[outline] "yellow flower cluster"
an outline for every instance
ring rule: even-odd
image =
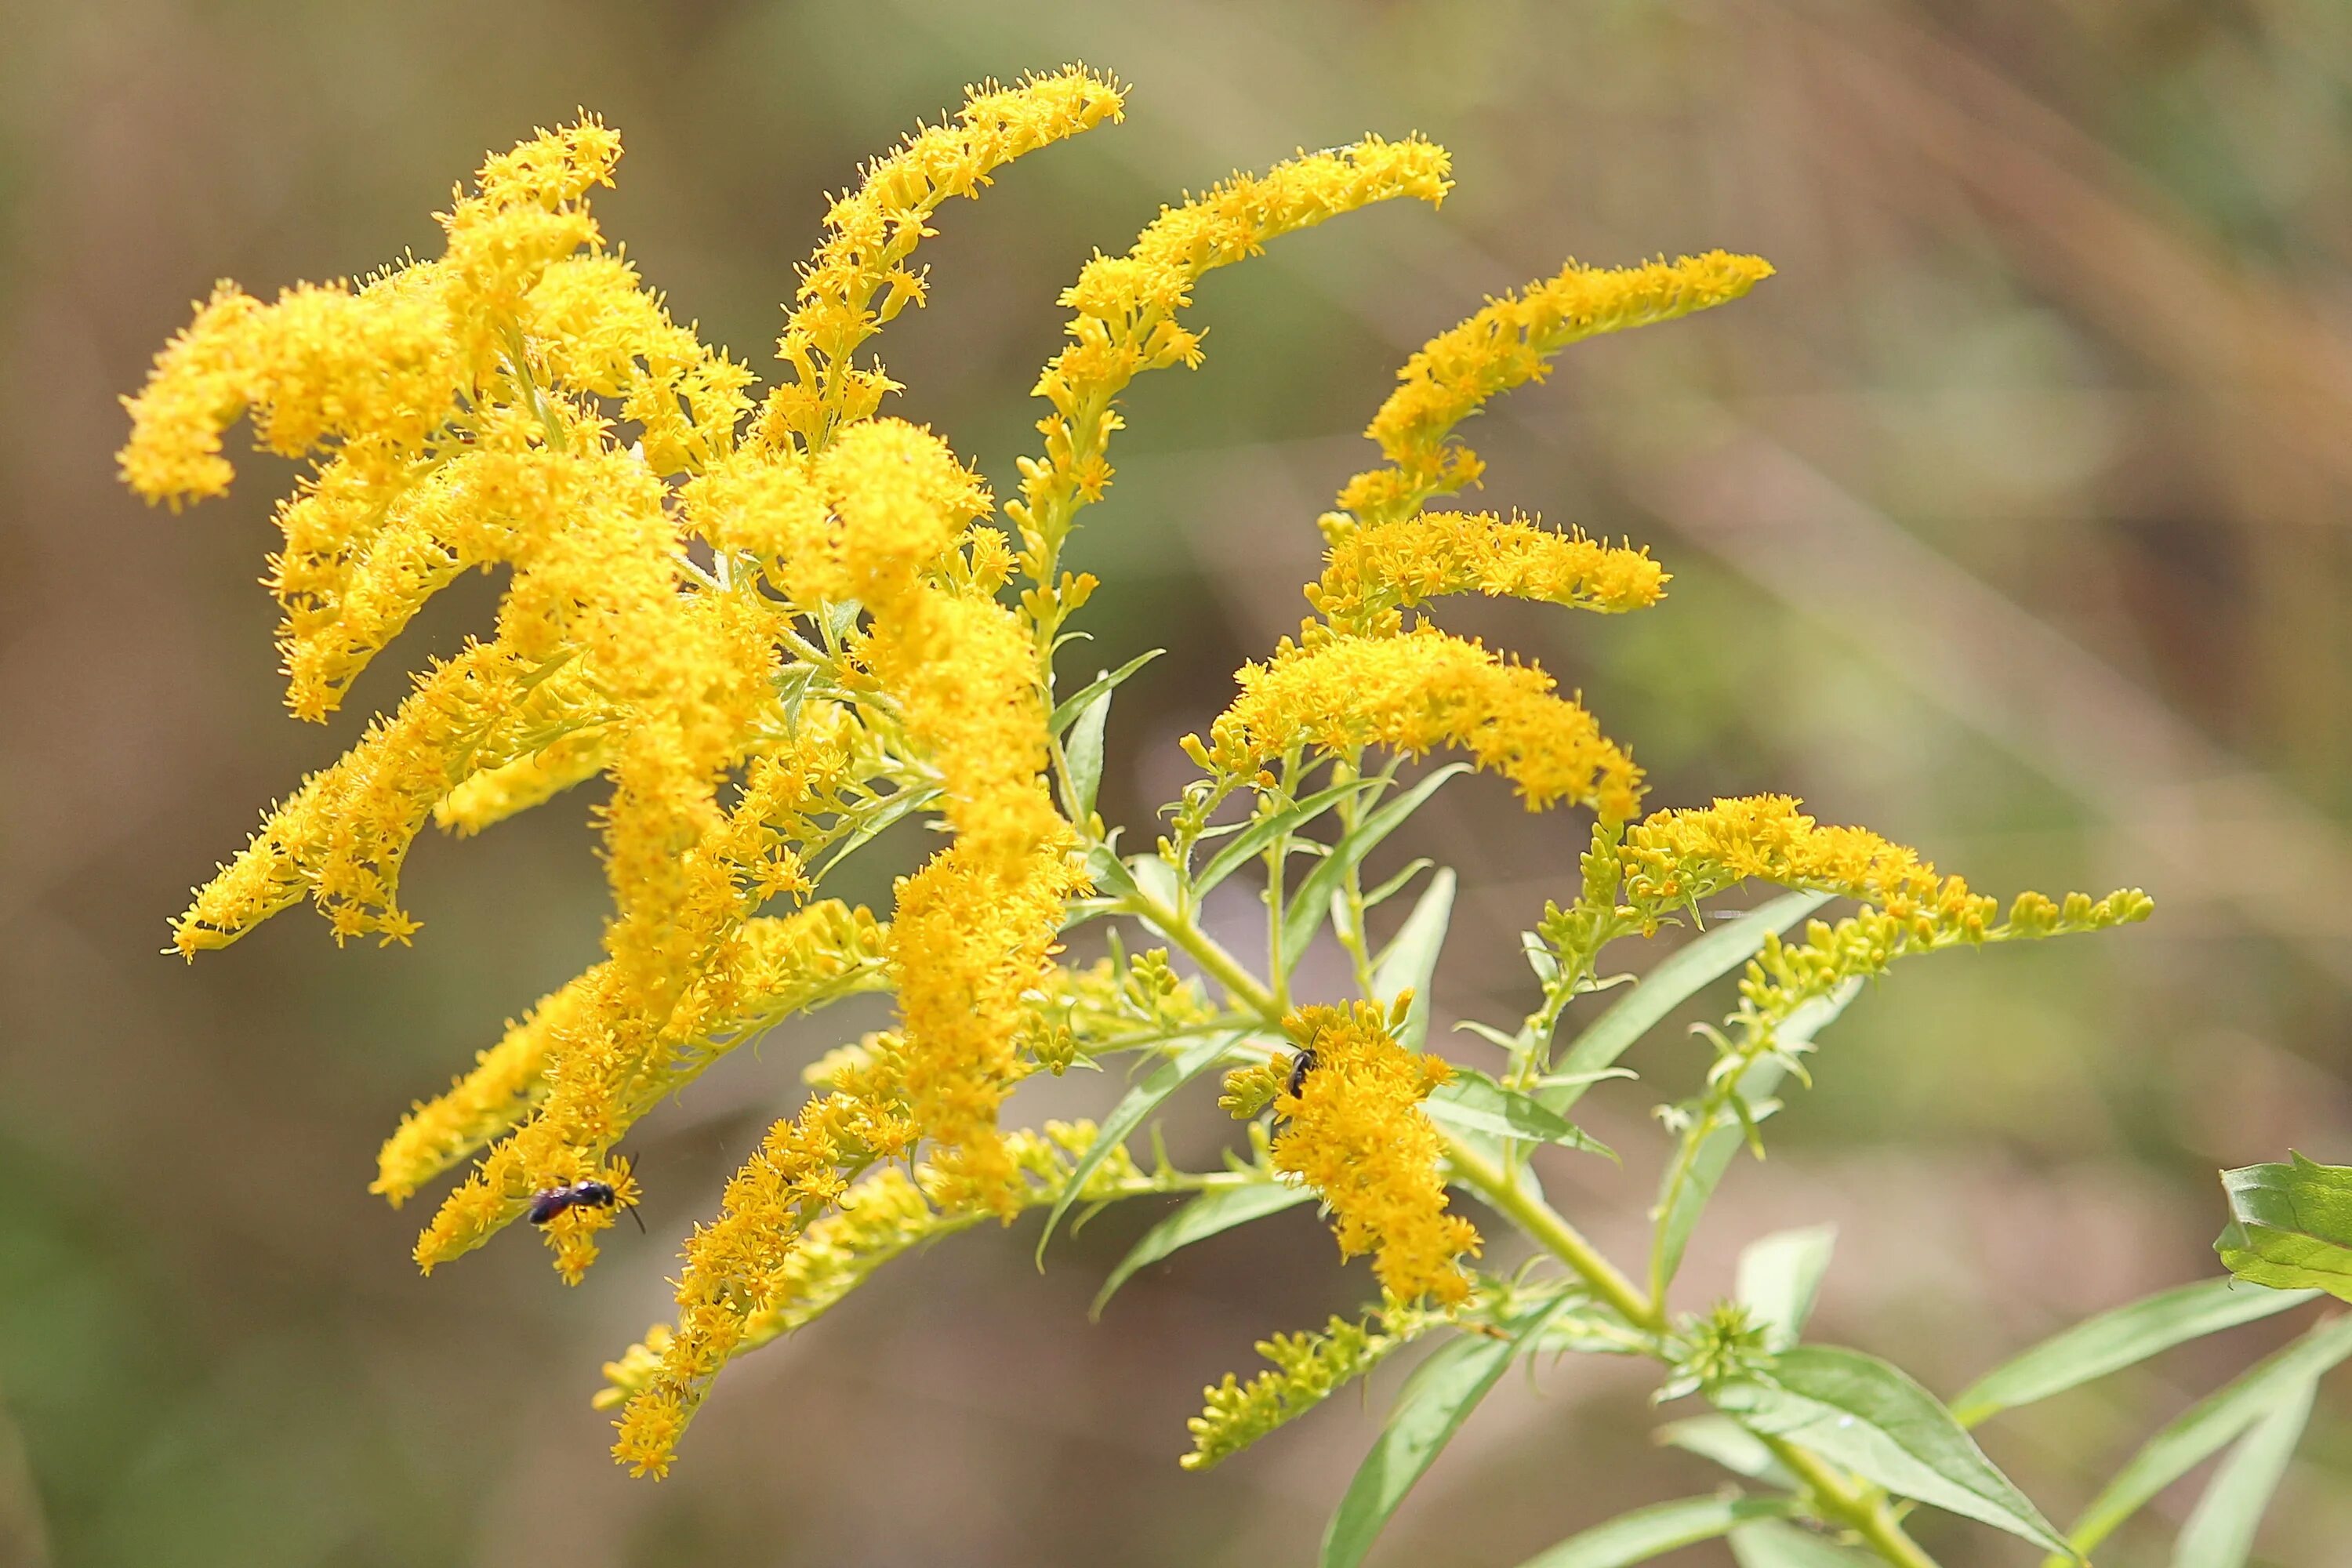
[[[1495,395],[1540,377],[1550,356],[1578,339],[1683,315],[1740,296],[1772,270],[1759,258],[1716,253],[1615,270],[1577,266],[1490,304],[1417,351],[1368,431],[1392,466],[1356,476],[1320,521],[1328,545],[1325,571],[1306,595],[1320,616],[1268,661],[1240,672],[1241,695],[1213,725],[1208,744],[1188,737],[1186,751],[1229,788],[1304,745],[1351,763],[1367,745],[1418,755],[1442,743],[1463,747],[1479,766],[1511,778],[1532,810],[1564,802],[1592,805],[1607,824],[1624,821],[1640,809],[1641,773],[1579,704],[1553,695],[1553,680],[1538,667],[1506,663],[1474,642],[1423,626],[1406,630],[1402,612],[1435,596],[1475,592],[1611,612],[1647,607],[1660,599],[1667,575],[1644,552],[1544,529],[1523,517],[1421,510],[1423,501],[1476,479],[1478,459],[1450,441],[1453,428]]]
[[[1619,820],[1638,809],[1641,772],[1580,705],[1554,694],[1552,678],[1534,667],[1506,662],[1476,643],[1425,627],[1391,637],[1339,638],[1310,647],[1286,641],[1268,663],[1245,665],[1237,676],[1242,693],[1213,724],[1207,746],[1188,736],[1187,750],[1203,765],[1230,776],[1245,777],[1304,745],[1339,755],[1375,745],[1416,757],[1444,744],[1466,751],[1476,766],[1509,778],[1532,810],[1566,801],[1593,805],[1605,816]]]
[[[1452,1076],[1444,1058],[1412,1052],[1393,1038],[1387,1014],[1378,1004],[1360,1002],[1342,1007],[1317,1005],[1297,1010],[1286,1022],[1286,1030],[1309,1064],[1297,1095],[1285,1091],[1274,1100],[1282,1129],[1271,1144],[1274,1166],[1315,1188],[1330,1210],[1342,1258],[1374,1252],[1374,1271],[1385,1293],[1403,1302],[1427,1298],[1441,1305],[1456,1305],[1468,1296],[1469,1281],[1454,1260],[1479,1249],[1479,1235],[1469,1221],[1451,1212],[1440,1167],[1443,1141],[1419,1102]]]
[[[761,439],[770,450],[822,448],[836,426],[870,416],[895,385],[880,370],[855,365],[853,353],[909,303],[924,303],[924,274],[905,266],[919,241],[933,233],[926,219],[953,196],[976,197],[995,169],[1027,153],[1121,116],[1124,100],[1114,80],[1074,68],[1001,88],[990,83],[971,90],[953,123],[921,129],[865,169],[858,189],[835,202],[825,219],[826,235],[807,268],[778,348],[790,377],[770,394],[761,422]]]
[[[728,953],[698,980],[673,1028],[685,1032],[662,1076],[661,1093],[674,1092],[730,1050],[794,1013],[812,1011],[846,995],[887,988],[886,934],[868,910],[824,899],[786,917],[761,917],[746,921],[730,941]],[[370,1187],[398,1205],[425,1183],[511,1129],[547,1100],[549,1059],[558,1039],[580,1039],[583,1009],[596,994],[605,972],[600,966],[544,998],[441,1098],[416,1105],[380,1151],[378,1178]],[[632,1120],[650,1105],[632,1104]]]
[[[1418,1312],[1391,1301],[1377,1330],[1334,1316],[1321,1332],[1276,1333],[1255,1347],[1274,1366],[1242,1384],[1229,1372],[1220,1384],[1204,1388],[1204,1410],[1186,1422],[1195,1447],[1179,1461],[1186,1470],[1206,1470],[1316,1406],[1346,1384],[1369,1374],[1388,1355],[1444,1320],[1440,1316]]]
[[[1085,580],[1054,584],[1054,564],[1077,510],[1102,498],[1114,474],[1104,452],[1120,423],[1115,397],[1138,374],[1175,364],[1198,365],[1202,334],[1181,325],[1176,313],[1192,303],[1192,289],[1209,270],[1255,256],[1269,240],[1378,201],[1407,196],[1437,205],[1450,187],[1446,152],[1416,137],[1394,143],[1370,135],[1352,145],[1284,161],[1262,174],[1236,174],[1176,207],[1163,207],[1124,257],[1095,256],[1060,301],[1077,312],[1066,330],[1072,342],[1045,367],[1035,389],[1055,410],[1037,424],[1046,441],[1043,459],[1022,459],[1023,497],[1004,509],[1024,540],[1021,568],[1037,585],[1029,604],[1045,647]]]
[[[957,1171],[929,1162],[908,1173],[887,1167],[824,1196],[828,1173],[809,1163],[788,1174],[790,1144],[804,1154],[823,1131],[805,1112],[799,1126],[779,1122],[765,1150],[729,1185],[729,1215],[688,1242],[688,1271],[677,1288],[681,1316],[677,1326],[658,1325],[604,1371],[609,1386],[595,1398],[600,1409],[625,1405],[614,1454],[638,1473],[666,1473],[679,1438],[723,1363],[804,1326],[827,1311],[880,1266],[913,1247],[1005,1213],[1003,1183],[975,1185]],[[1043,1130],[1013,1133],[1003,1141],[1016,1210],[1052,1202],[1098,1134],[1091,1122],[1048,1122]],[[1112,1149],[1088,1175],[1082,1196],[1105,1201],[1158,1189],[1121,1149]],[[883,1153],[856,1141],[873,1129],[857,1128],[830,1152],[843,1163]],[[737,1225],[750,1209],[763,1204],[780,1211],[767,1225]],[[832,1209],[800,1227],[799,1215]]]
[[[1430,598],[1474,592],[1606,612],[1647,608],[1658,602],[1669,575],[1643,550],[1606,546],[1578,532],[1559,533],[1516,516],[1506,521],[1492,514],[1444,511],[1351,527],[1341,514],[1326,514],[1330,546],[1322,577],[1307,590],[1309,602],[1336,632],[1391,637],[1402,627],[1401,612]]]
[[[1412,516],[1429,498],[1476,482],[1483,467],[1473,452],[1449,442],[1454,427],[1493,395],[1542,377],[1549,356],[1580,339],[1672,319],[1740,298],[1774,270],[1759,258],[1717,251],[1625,268],[1595,268],[1570,262],[1555,278],[1532,284],[1521,295],[1506,295],[1422,348],[1399,373],[1400,383],[1365,432],[1379,444],[1391,466],[1357,475],[1340,494],[1339,507],[1367,523]]]
[[[1998,910],[1994,900],[1971,893],[1960,877],[1942,877],[1915,851],[1862,827],[1821,826],[1790,795],[1717,798],[1708,807],[1662,811],[1628,826],[1616,851],[1623,877],[1621,895],[1650,932],[1664,913],[1750,879],[1846,896],[1875,906],[1903,921],[1925,921],[1937,928],[1981,932]]]
[[[123,472],[149,498],[176,502],[226,487],[221,432],[247,410],[263,446],[317,462],[278,516],[287,548],[271,564],[294,710],[320,718],[425,600],[468,567],[511,566],[495,635],[429,670],[408,700],[278,810],[174,928],[182,952],[222,945],[307,895],[342,937],[408,938],[416,926],[396,901],[401,861],[426,818],[471,833],[603,772],[614,787],[599,812],[614,906],[603,961],[536,1010],[440,1100],[420,1107],[385,1147],[377,1186],[394,1199],[497,1138],[418,1240],[428,1270],[520,1217],[535,1193],[607,1172],[606,1153],[645,1110],[772,1018],[891,978],[903,996],[918,1127],[987,1160],[994,1104],[1020,1072],[1021,994],[1043,977],[1066,898],[1081,885],[1044,782],[1045,704],[1025,624],[990,597],[1010,570],[1003,536],[972,526],[990,508],[985,488],[928,431],[869,417],[883,382],[848,356],[919,285],[903,265],[939,200],[975,190],[1002,162],[1117,113],[1116,89],[1076,70],[975,94],[956,127],[920,132],[839,203],[785,337],[792,384],[770,403],[772,440],[740,442],[750,374],[677,324],[605,241],[584,199],[619,158],[618,138],[591,119],[492,158],[444,218],[446,252],[353,286],[302,287],[268,306],[225,287],[163,354],[132,411]],[[908,889],[915,918],[896,933],[835,904],[766,920],[763,903],[810,895],[817,851],[887,817],[895,793],[939,786],[957,843]],[[612,1211],[585,1210],[545,1230],[564,1277],[577,1279]],[[957,898],[984,899],[998,919],[952,933],[942,912]],[[707,573],[687,559],[695,536],[719,552]],[[844,637],[836,605],[866,612]],[[796,628],[828,627],[824,650]]]
[[[1009,875],[961,840],[899,885],[890,948],[906,1037],[905,1091],[918,1123],[940,1147],[940,1163],[985,1189],[998,1190],[1008,1216],[1017,1198],[1011,1189],[1015,1172],[996,1127],[997,1110],[1034,1056],[1021,1048],[1038,1018],[1032,999],[1045,985],[1060,918],[1067,899],[1086,885],[1083,874],[1060,841],[1043,847]]]

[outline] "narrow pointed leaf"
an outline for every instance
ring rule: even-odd
[[[1405,1384],[1384,1429],[1353,1479],[1325,1534],[1320,1559],[1321,1568],[1356,1568],[1399,1504],[1522,1349],[1570,1300],[1561,1296],[1531,1310],[1510,1323],[1507,1341],[1466,1333],[1451,1340],[1414,1370]]]
[[[1864,1552],[1786,1523],[1769,1521],[1744,1524],[1730,1533],[1731,1552],[1739,1568],[1868,1568],[1884,1561],[1874,1553]]]
[[[1895,1493],[1990,1524],[2054,1551],[2064,1552],[2067,1544],[2031,1501],[1992,1464],[1945,1407],[1906,1373],[1880,1359],[1847,1348],[1796,1346],[1775,1359],[1769,1382],[1759,1379],[1733,1381],[1709,1394],[1718,1406],[1759,1435],[1783,1437]]]
[[[2222,1173],[2231,1221],[2214,1246],[2234,1275],[2252,1283],[2281,1289],[2315,1287],[2352,1301],[2352,1167],[2321,1165],[2295,1153],[2290,1164],[2260,1164]]]
[[[2223,1460],[2176,1542],[2171,1568],[2245,1568],[2260,1524],[2307,1424],[2316,1395],[2315,1380],[2307,1380],[2289,1390]]]
[[[1776,1232],[1750,1244],[1739,1256],[1737,1270],[1736,1298],[1749,1308],[1753,1321],[1767,1328],[1767,1347],[1778,1351],[1796,1343],[1811,1311],[1821,1279],[1828,1267],[1837,1235],[1833,1225]]]
[[[1060,743],[1065,766],[1064,800],[1071,820],[1083,828],[1093,815],[1104,763],[1105,733],[1114,689],[1108,686],[1083,705]]]
[[[1686,1172],[1670,1164],[1661,1194],[1660,1209],[1664,1216],[1658,1237],[1664,1280],[1672,1281],[1700,1214],[1745,1138],[1741,1128],[1736,1124],[1717,1129],[1705,1139]],[[1790,1044],[1807,1041],[1838,1016],[1861,989],[1862,982],[1853,979],[1829,996],[1797,1011],[1781,1027],[1779,1037]],[[1769,1099],[1785,1074],[1783,1066],[1768,1059],[1748,1069],[1741,1081],[1740,1093],[1751,1117],[1762,1121],[1777,1104]]]
[[[1310,1188],[1267,1182],[1211,1189],[1192,1199],[1145,1233],[1108,1278],[1090,1308],[1090,1317],[1098,1318],[1111,1297],[1137,1272],[1183,1247],[1229,1229],[1302,1204],[1316,1196]]]
[[[1722,1536],[1741,1523],[1786,1516],[1791,1505],[1783,1499],[1707,1497],[1679,1500],[1631,1511],[1561,1542],[1523,1563],[1522,1568],[1628,1568],[1675,1550]]]
[[[1733,1473],[1790,1491],[1796,1490],[1801,1483],[1763,1441],[1731,1419],[1721,1415],[1685,1418],[1666,1424],[1654,1431],[1654,1441],[1706,1458]]]
[[[1174,910],[1179,901],[1179,886],[1175,869],[1157,854],[1139,854],[1129,858],[1124,864],[1127,874],[1134,886],[1163,910]]]
[[[820,863],[814,877],[820,880],[838,863],[910,813],[938,799],[942,792],[934,786],[905,788],[891,795],[864,817],[857,828],[833,847]]]
[[[1376,997],[1389,1004],[1408,988],[1413,993],[1399,1038],[1411,1050],[1423,1049],[1429,1026],[1431,982],[1450,922],[1456,881],[1452,869],[1439,869],[1377,964],[1373,977]]]
[[[1454,1079],[1433,1091],[1423,1102],[1423,1109],[1433,1118],[1452,1126],[1504,1137],[1564,1145],[1616,1158],[1609,1147],[1549,1110],[1533,1098],[1503,1086],[1482,1071],[1456,1067]]]
[[[1078,1199],[1087,1178],[1105,1158],[1180,1088],[1216,1064],[1248,1034],[1244,1030],[1211,1036],[1198,1040],[1157,1065],[1142,1082],[1129,1091],[1105,1119],[1097,1140],[1076,1163],[1050,1210],[1037,1247],[1037,1259],[1042,1268],[1045,1250],[1059,1220]]]
[[[1252,818],[1204,867],[1193,883],[1196,896],[1204,894],[1264,851],[1279,837],[1293,833],[1349,796],[1377,786],[1378,779],[1360,779],[1318,792],[1273,815]]]
[[[1610,1067],[1648,1031],[1706,985],[1745,964],[1763,945],[1768,935],[1785,930],[1827,901],[1829,894],[1801,892],[1782,895],[1736,919],[1723,921],[1666,958],[1580,1034],[1558,1066],[1562,1074],[1581,1074]],[[1584,1086],[1573,1085],[1545,1094],[1546,1104],[1565,1113],[1585,1091]]]
[[[2313,1381],[2352,1353],[2352,1313],[2322,1323],[2191,1408],[2151,1438],[2108,1484],[2075,1523],[2069,1538],[2079,1552],[2090,1552],[2158,1493],[2224,1447],[2276,1407],[2281,1397],[2304,1383]]]
[[[2034,1403],[2129,1366],[2187,1341],[2281,1312],[2316,1298],[2319,1292],[2263,1290],[2219,1278],[2169,1289],[2090,1318],[2034,1346],[1979,1380],[1952,1401],[1952,1409],[1964,1426],[1973,1426],[2000,1411]]]
[[[1452,763],[1435,770],[1396,798],[1369,813],[1333,846],[1331,853],[1318,863],[1286,905],[1282,944],[1286,965],[1294,970],[1327,916],[1332,896],[1342,889],[1347,873],[1426,802],[1446,781],[1469,770],[1466,763]]]
[[[1050,732],[1060,735],[1087,707],[1119,686],[1164,650],[1153,649],[1131,659],[1114,671],[1101,675],[1056,706],[1049,720]]]

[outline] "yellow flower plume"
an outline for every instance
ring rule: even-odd
[[[990,81],[971,89],[953,123],[921,129],[866,167],[857,190],[835,202],[825,219],[826,236],[803,273],[801,287],[777,349],[790,377],[771,394],[760,423],[760,440],[771,451],[821,449],[835,428],[870,416],[895,385],[877,367],[857,366],[853,353],[908,304],[924,302],[924,276],[905,265],[920,240],[934,233],[925,220],[953,196],[976,197],[994,170],[1016,157],[1121,116],[1124,97],[1113,79],[1074,66],[1005,88]]]
[[[1301,744],[1336,754],[1375,745],[1416,757],[1444,744],[1466,751],[1478,767],[1509,778],[1532,810],[1565,801],[1593,805],[1610,820],[1629,816],[1639,807],[1641,772],[1582,707],[1554,693],[1552,679],[1534,666],[1507,663],[1475,642],[1424,627],[1393,637],[1336,638],[1310,647],[1286,642],[1269,663],[1246,665],[1237,675],[1242,692],[1213,724],[1207,744],[1187,738],[1194,760],[1229,776],[1246,777]]]
[[[1298,1177],[1318,1193],[1331,1212],[1342,1258],[1374,1253],[1374,1269],[1384,1291],[1403,1302],[1426,1297],[1443,1306],[1465,1300],[1470,1282],[1454,1260],[1479,1249],[1479,1235],[1468,1220],[1449,1211],[1441,1162],[1443,1139],[1418,1102],[1452,1076],[1444,1058],[1411,1052],[1394,1039],[1380,1005],[1360,1002],[1346,1007],[1313,1006],[1298,1009],[1285,1026],[1310,1064],[1297,1096],[1283,1091],[1274,1102],[1283,1128],[1272,1142],[1274,1168]]]
[[[1659,601],[1669,574],[1643,550],[1608,546],[1576,532],[1556,533],[1517,516],[1505,521],[1491,513],[1423,512],[1406,519],[1356,527],[1331,514],[1324,520],[1330,544],[1325,572],[1307,591],[1309,603],[1337,631],[1386,637],[1401,629],[1402,613],[1436,596],[1477,593],[1605,612],[1646,608]]]
[[[1192,289],[1208,271],[1256,255],[1269,240],[1378,201],[1407,196],[1437,205],[1450,187],[1448,153],[1418,137],[1394,142],[1371,135],[1347,147],[1296,157],[1258,174],[1236,174],[1176,206],[1163,207],[1124,257],[1094,256],[1060,300],[1076,312],[1065,331],[1072,342],[1045,366],[1034,391],[1055,407],[1036,426],[1046,439],[1043,458],[1021,459],[1022,498],[1004,509],[1024,541],[1020,569],[1038,585],[1025,602],[1047,650],[1061,621],[1085,595],[1084,581],[1053,582],[1055,563],[1077,510],[1102,498],[1114,474],[1105,456],[1110,435],[1121,426],[1115,398],[1138,374],[1175,364],[1198,365],[1202,334],[1182,325],[1176,313],[1192,303]]]
[[[1738,299],[1773,272],[1762,258],[1718,251],[1622,268],[1595,268],[1570,262],[1556,277],[1530,284],[1522,294],[1504,296],[1417,351],[1399,374],[1399,384],[1365,432],[1379,444],[1390,466],[1359,474],[1342,490],[1338,505],[1364,523],[1409,517],[1433,495],[1450,493],[1476,481],[1484,468],[1473,451],[1450,442],[1454,428],[1493,395],[1542,377],[1550,356],[1580,339],[1672,319]]]

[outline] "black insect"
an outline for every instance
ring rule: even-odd
[[[1301,1048],[1293,1056],[1286,1084],[1286,1092],[1293,1099],[1300,1099],[1308,1074],[1318,1065],[1316,1054],[1311,1048]]]
[[[614,1205],[619,1198],[614,1183],[587,1177],[565,1186],[542,1190],[533,1194],[526,1215],[530,1224],[542,1226],[572,1208],[602,1208]],[[643,1233],[642,1221],[632,1205],[625,1210]]]

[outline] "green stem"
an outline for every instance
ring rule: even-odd
[[[1279,1033],[1285,1015],[1274,994],[1250,972],[1241,961],[1187,921],[1182,920],[1140,890],[1120,900],[1119,910],[1140,920],[1198,963],[1206,973],[1224,985],[1234,999]]]
[[[1938,1568],[1934,1559],[1906,1535],[1886,1500],[1858,1490],[1817,1455],[1781,1437],[1758,1434],[1777,1458],[1802,1480],[1823,1513],[1853,1531],[1886,1562],[1900,1568]]]
[[[1639,1290],[1563,1216],[1528,1192],[1478,1152],[1449,1135],[1448,1158],[1454,1172],[1477,1191],[1488,1205],[1520,1226],[1529,1236],[1571,1268],[1629,1322],[1655,1335],[1666,1331],[1663,1311],[1656,1303],[1643,1299]]]

